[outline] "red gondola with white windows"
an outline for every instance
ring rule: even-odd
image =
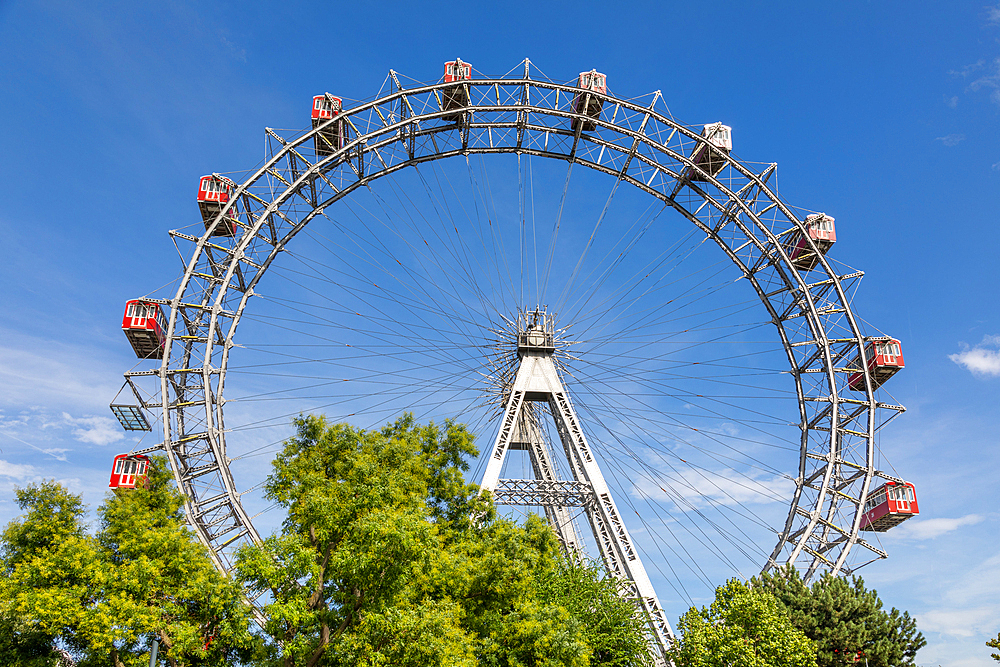
[[[691,157],[692,162],[713,177],[717,176],[725,166],[727,158],[733,147],[732,136],[732,128],[719,122],[704,125],[701,136],[707,140],[696,145]],[[689,168],[687,172],[689,179],[693,181],[706,181],[706,177],[697,171]]]
[[[228,203],[236,188],[235,182],[228,178],[217,174],[205,175],[199,181],[198,199],[199,208],[207,230]],[[214,236],[235,236],[237,229],[236,219],[238,215],[237,204],[234,202],[227,215],[215,228],[212,234]]]
[[[901,351],[901,345],[899,340],[886,337],[870,339],[866,346],[866,358],[874,389],[880,386],[897,372],[904,367],[904,360]],[[864,373],[859,370],[851,374],[848,381],[850,388],[857,391],[865,391]],[[851,368],[860,369],[861,365],[860,357],[856,357],[851,364]]]
[[[908,482],[894,482],[890,481],[869,494],[864,506],[864,513],[860,525],[860,530],[867,531],[884,532],[913,516],[919,514],[914,485]]]
[[[110,488],[132,488],[145,485],[147,478],[149,458],[143,455],[122,454],[115,457],[109,485]]]
[[[820,254],[825,255],[836,241],[834,218],[823,213],[807,214],[804,224],[807,228],[808,237],[812,240]],[[819,256],[810,248],[805,235],[797,228],[790,235],[784,246],[789,257],[795,267],[802,270],[812,270],[819,261]]]
[[[468,86],[460,82],[471,80],[472,76],[472,67],[470,63],[463,62],[459,57],[454,61],[445,62],[444,82],[457,84],[443,89],[442,107],[444,112],[467,107],[470,99]],[[455,121],[461,120],[463,112],[444,114],[443,119]]]
[[[574,96],[571,107],[572,111],[597,120],[600,116],[604,101],[592,93],[607,95],[606,75],[595,70],[588,72],[583,72],[578,75],[578,87],[581,91]],[[598,124],[593,120],[586,120],[580,121],[574,117],[571,122],[571,129],[575,132],[578,126],[578,122],[582,122],[582,131],[595,131]]]
[[[131,300],[126,302],[126,307],[121,327],[137,355],[141,359],[162,359],[167,323],[164,313],[159,304],[153,302],[141,300]]]
[[[319,156],[328,156],[341,149],[346,144],[346,124],[342,119],[332,123],[314,136],[315,153]],[[328,94],[318,95],[313,98],[312,115],[312,129],[317,129],[324,124],[339,115],[342,110],[342,99]]]

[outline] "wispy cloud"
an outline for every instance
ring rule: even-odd
[[[971,347],[963,343],[963,352],[949,355],[949,359],[971,371],[974,375],[991,377],[1000,376],[1000,335],[986,335],[978,345]]]
[[[961,527],[980,523],[984,517],[977,514],[970,514],[965,516],[956,518],[912,519],[896,529],[896,536],[910,539],[921,540],[932,539],[956,530]]]
[[[72,450],[65,448],[43,448],[29,442],[7,431],[0,430],[0,434],[6,437],[16,441],[60,461],[67,461],[66,453]]]
[[[246,50],[240,47],[235,43],[227,38],[224,34],[220,34],[220,41],[230,52],[239,61],[246,62]]]
[[[986,89],[991,90],[990,98],[993,103],[1000,105],[1000,57],[993,60],[986,68],[986,73],[972,81],[967,88],[972,91],[978,91]]]
[[[0,405],[8,410],[43,405],[79,408],[89,411],[105,406],[118,388],[115,378],[120,376],[120,369],[103,364],[86,351],[65,346],[53,341],[29,338],[0,330],[5,345],[0,345]]]
[[[73,435],[78,441],[102,446],[123,440],[124,436],[118,423],[110,418],[94,416],[75,418],[66,413],[62,413],[63,420],[73,427]]]
[[[946,146],[952,146],[956,145],[965,139],[965,134],[949,134],[942,137],[937,137],[934,141],[940,141]]]
[[[1000,3],[996,6],[991,6],[986,8],[987,12],[987,19],[988,23],[995,25],[1000,25]]]
[[[991,165],[991,169],[995,171],[1000,171],[1000,162],[997,162]]]
[[[986,605],[973,608],[959,609],[938,609],[925,612],[920,616],[921,628],[925,631],[931,631],[953,636],[970,637],[980,633],[980,629],[985,628],[993,622],[996,607]]]
[[[949,70],[949,75],[960,77],[964,79],[967,78],[976,72],[982,69],[985,64],[985,60],[981,60],[974,63],[970,64],[963,67],[959,70]]]
[[[0,460],[0,477],[10,478],[22,482],[37,477],[37,471],[33,466],[25,464],[15,464],[4,460]]]
[[[945,595],[944,604],[920,614],[921,629],[958,637],[992,634],[996,632],[995,622],[1000,613],[1000,605],[995,601],[1000,593],[1000,555],[994,555],[964,573],[961,578],[950,586]]]
[[[944,102],[948,107],[952,108],[956,108],[958,104],[959,100],[958,96],[951,96],[953,97],[944,96]]]
[[[754,504],[769,503],[789,496],[791,481],[781,477],[753,476],[730,470],[719,472],[690,468],[678,473],[662,474],[656,481],[645,479],[635,482],[632,489],[633,494],[640,497],[671,502],[681,511],[703,508],[710,505],[721,505]]]

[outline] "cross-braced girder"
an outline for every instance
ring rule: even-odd
[[[588,442],[553,359],[555,349],[554,328],[549,315],[536,309],[531,324],[518,332],[518,367],[507,395],[500,427],[481,484],[483,491],[497,494],[494,499],[499,503],[530,504],[543,507],[557,533],[570,552],[579,551],[580,542],[566,536],[564,517],[568,519],[570,507],[582,507],[605,565],[611,575],[626,584],[625,589],[636,603],[647,624],[657,664],[667,665],[674,637],[636,548]],[[504,461],[513,443],[533,451],[532,460],[551,461],[538,421],[540,411],[531,408],[530,403],[546,403],[559,437],[566,463],[573,479],[559,480],[552,478],[554,467],[548,462],[546,471],[534,464],[535,480],[501,479]]]
[[[859,512],[874,477],[875,431],[880,426],[879,411],[900,409],[877,402],[865,362],[864,338],[851,310],[847,288],[860,274],[838,275],[822,255],[808,276],[793,265],[781,241],[793,230],[804,231],[803,223],[770,187],[774,164],[759,171],[729,154],[718,177],[705,173],[689,157],[702,136],[671,118],[659,94],[637,102],[600,94],[605,112],[595,120],[595,131],[571,130],[573,87],[541,79],[525,60],[522,77],[469,80],[466,107],[445,111],[440,101],[444,83],[404,87],[394,75],[390,92],[338,115],[350,129],[343,147],[318,156],[312,146],[325,125],[287,138],[267,129],[269,151],[265,164],[240,184],[229,204],[201,238],[173,231],[175,242],[190,243],[184,275],[172,300],[164,358],[158,371],[165,447],[176,479],[186,497],[186,516],[221,568],[230,567],[233,548],[259,539],[229,468],[224,415],[226,376],[240,321],[250,307],[256,288],[283,249],[328,207],[377,180],[433,160],[504,153],[545,157],[582,165],[630,185],[674,208],[727,256],[759,298],[785,352],[799,408],[801,445],[796,487],[787,518],[765,568],[791,562],[809,573],[822,566],[835,572],[845,568],[854,544],[882,553],[859,538]],[[554,397],[548,407],[563,435],[581,443],[581,458],[588,455],[567,398]],[[865,389],[860,394],[847,391],[846,362],[860,357]],[[239,224],[236,237],[212,237],[213,228],[228,216]],[[696,182],[683,176],[693,170],[704,176]],[[510,401],[536,402],[514,392]],[[517,421],[501,426],[513,432]]]

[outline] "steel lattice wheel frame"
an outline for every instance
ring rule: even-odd
[[[172,231],[172,237],[193,242],[194,248],[170,307],[164,355],[160,369],[125,375],[159,375],[164,441],[154,449],[165,449],[175,480],[185,496],[186,518],[221,570],[229,570],[238,546],[262,541],[243,507],[227,459],[223,410],[226,369],[239,321],[267,268],[297,233],[328,206],[378,178],[426,161],[473,154],[514,153],[565,160],[602,172],[630,184],[676,209],[724,251],[756,292],[774,324],[788,360],[798,399],[801,434],[798,476],[787,518],[764,570],[792,562],[809,578],[818,570],[848,572],[888,554],[859,537],[861,511],[874,477],[898,479],[875,469],[876,430],[904,408],[877,402],[865,355],[865,338],[851,309],[847,291],[863,273],[837,274],[824,256],[808,275],[793,267],[780,239],[797,229],[806,232],[802,222],[768,185],[775,163],[758,172],[730,155],[718,178],[705,173],[688,159],[701,135],[671,118],[658,90],[647,104],[594,93],[605,106],[595,132],[571,131],[572,101],[579,89],[532,76],[531,63],[525,59],[521,77],[476,79],[466,82],[469,103],[458,122],[444,119],[457,110],[442,110],[442,92],[455,83],[403,87],[394,71],[386,78],[393,91],[346,111],[324,125],[288,140],[267,128],[270,153],[264,165],[239,186],[234,197],[200,238]],[[327,156],[314,156],[313,136],[341,120],[351,129],[346,145]],[[240,233],[231,238],[210,235],[237,201]],[[846,560],[856,544],[874,555],[856,566]],[[847,389],[848,374],[864,374],[864,396]],[[308,202],[310,213],[301,216],[288,205],[293,200]],[[693,168],[703,177],[702,185],[682,177]],[[696,208],[681,201],[683,194],[699,203]]]

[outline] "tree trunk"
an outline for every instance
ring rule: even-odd
[[[307,667],[315,667],[325,651],[330,641],[330,627],[325,623],[323,623],[321,630],[320,642],[311,656],[307,664]]]
[[[167,649],[165,658],[171,667],[178,667],[179,664],[176,658],[172,654],[173,645],[164,629],[157,631],[160,638],[160,643]]]

